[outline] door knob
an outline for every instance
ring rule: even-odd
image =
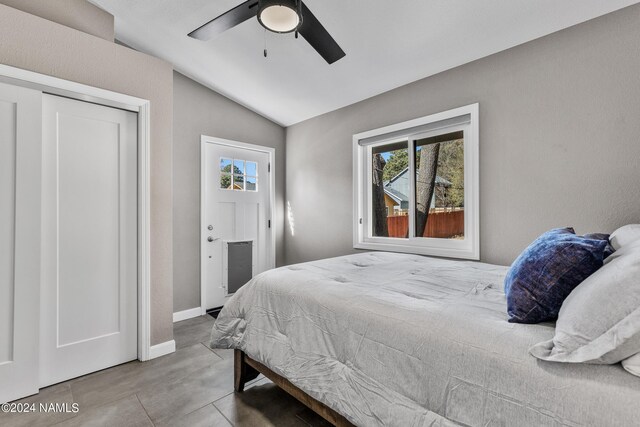
[[[214,238],[210,236],[207,238],[208,242],[213,242],[214,240]]]

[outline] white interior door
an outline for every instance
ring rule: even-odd
[[[137,355],[137,114],[121,110],[50,95],[43,95],[43,190],[41,318],[40,351],[40,386],[45,386],[135,359]]]
[[[38,392],[38,351],[40,260],[41,137],[41,93],[33,90],[0,84],[0,404],[9,401]]]
[[[272,252],[271,213],[271,197],[270,156],[269,152],[237,147],[221,143],[205,143],[203,151],[203,212],[201,237],[202,241],[202,287],[205,309],[221,307],[234,290],[229,284],[230,271],[227,267],[226,247],[229,242],[252,242],[252,276],[274,267],[274,256]]]

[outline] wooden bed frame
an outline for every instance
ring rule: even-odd
[[[324,404],[313,398],[297,387],[285,378],[277,374],[262,364],[252,359],[241,351],[236,349],[234,352],[234,388],[237,393],[243,392],[246,383],[251,380],[262,374],[286,392],[330,423],[337,427],[355,427],[346,418]]]

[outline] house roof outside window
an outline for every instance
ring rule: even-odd
[[[408,209],[409,203],[409,197],[407,196],[410,192],[409,177],[408,168],[405,168],[404,170],[388,181],[384,183],[384,191],[388,196],[399,204],[401,209]],[[452,186],[451,182],[439,176],[436,176],[436,186],[441,187],[448,188]],[[434,204],[433,199],[431,204]]]

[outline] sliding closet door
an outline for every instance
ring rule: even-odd
[[[41,297],[40,386],[45,386],[135,359],[137,355],[137,114],[125,111],[45,94],[43,104],[43,275]]]
[[[41,92],[0,84],[0,404],[9,401],[38,392],[38,347],[40,263],[41,133]]]

